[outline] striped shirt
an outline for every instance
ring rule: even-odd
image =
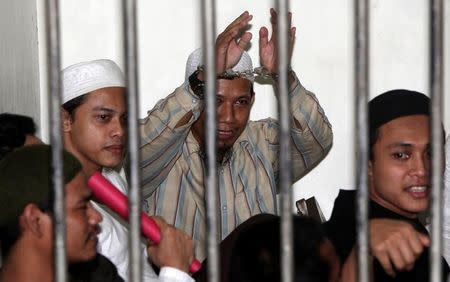
[[[206,208],[204,179],[205,173],[204,154],[190,129],[201,113],[204,104],[191,90],[187,82],[156,105],[140,123],[140,146],[143,191],[149,214],[162,216],[166,221],[183,230],[194,239],[196,246],[195,254],[198,259],[204,259],[206,254]],[[252,216],[261,213],[277,213],[276,200],[279,170],[278,157],[279,144],[278,135],[279,125],[276,120],[268,118],[260,121],[249,121],[245,129],[232,148],[229,157],[218,166],[218,215],[220,231],[218,235],[222,240],[241,223]],[[291,150],[293,180],[297,181],[325,157],[332,144],[332,133],[331,126],[313,93],[306,91],[296,78],[290,89],[292,114],[295,121],[291,130],[292,141]],[[190,117],[189,122],[183,122]]]

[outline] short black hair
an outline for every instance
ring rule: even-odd
[[[15,149],[23,146],[26,139],[26,135],[35,135],[36,131],[36,126],[32,118],[27,116],[9,113],[2,113],[0,116],[0,159],[10,152]]]
[[[281,281],[280,228],[280,217],[273,216],[270,220],[259,223],[241,233],[233,249],[230,261],[230,281],[243,282],[266,282]],[[325,242],[326,238],[321,226],[318,222],[311,218],[305,217],[294,216],[293,228],[294,234],[294,282],[316,282],[329,281],[330,266],[320,255],[320,245]]]
[[[77,97],[66,102],[62,105],[62,108],[66,111],[67,111],[70,116],[71,116],[72,120],[75,118],[75,112],[78,107],[84,103],[85,99],[89,93]]]
[[[373,147],[377,141],[379,136],[379,128],[390,121],[401,117],[415,115],[430,115],[430,98],[422,93],[404,89],[396,89],[385,92],[374,98],[370,101],[368,106],[369,114],[369,156],[370,160],[373,160]]]

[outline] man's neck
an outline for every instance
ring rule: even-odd
[[[53,259],[37,253],[35,248],[31,246],[20,245],[20,243],[16,243],[16,245],[11,249],[10,253],[4,262],[0,274],[0,281],[5,282],[9,281],[22,282],[33,282],[37,281],[44,282],[49,282],[53,281]]]
[[[80,162],[83,168],[82,169],[85,174],[89,177],[98,171],[101,171],[102,167],[94,163],[82,154],[76,150],[72,144],[70,139],[66,136],[64,136],[64,149],[66,150],[75,156]]]

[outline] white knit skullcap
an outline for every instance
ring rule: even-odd
[[[196,71],[198,67],[203,65],[203,53],[201,48],[198,48],[189,55],[186,65],[185,79],[188,81],[191,74],[195,72]],[[232,69],[233,71],[237,71],[241,72],[251,70],[249,71],[253,71],[253,67],[251,58],[248,53],[244,51],[239,61]]]
[[[115,62],[107,59],[101,59],[92,61],[75,64],[63,69],[61,74],[62,78],[62,102],[63,104],[77,97],[102,88],[111,87],[125,87],[125,79],[122,72]]]

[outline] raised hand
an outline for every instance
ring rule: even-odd
[[[272,35],[269,40],[269,33],[267,27],[261,27],[259,34],[259,47],[260,61],[261,65],[267,69],[271,73],[278,73],[278,67],[277,48],[278,41],[277,20],[278,16],[276,11],[272,7],[270,10],[271,17]],[[292,24],[292,14],[293,13],[289,12],[288,17],[288,22],[289,32],[288,36],[289,46],[289,62],[291,57],[293,46],[294,45],[296,28],[291,26]]]
[[[217,73],[221,73],[226,70],[231,68],[238,63],[243,53],[247,47],[253,35],[249,32],[243,32],[248,25],[253,16],[246,11],[245,11],[229,25],[226,28],[221,34],[219,34],[216,40],[216,67]]]

